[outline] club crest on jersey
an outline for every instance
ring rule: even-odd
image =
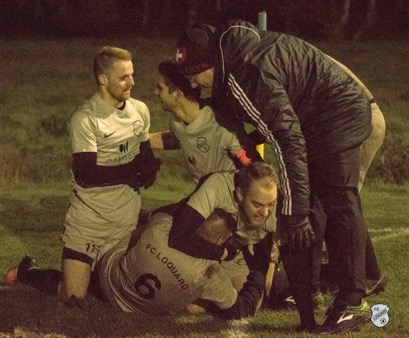
[[[196,139],[197,143],[197,147],[201,152],[206,153],[210,150],[210,147],[208,143],[206,138],[204,137],[199,137]]]
[[[142,134],[143,130],[143,126],[142,122],[138,120],[138,121],[133,122],[133,133],[136,135],[134,136],[140,137]]]

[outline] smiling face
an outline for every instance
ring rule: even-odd
[[[118,59],[113,61],[111,65],[104,73],[100,74],[98,78],[100,85],[100,93],[103,100],[109,104],[115,107],[121,106],[123,102],[131,97],[131,90],[134,85],[133,73],[134,75],[133,65],[132,61],[124,60],[120,60]]]
[[[255,227],[260,227],[264,225],[267,219],[276,209],[277,193],[277,184],[266,178],[262,178],[252,182],[247,192],[244,192],[239,186],[236,190],[236,195],[240,208],[241,213],[244,218],[244,222]]]

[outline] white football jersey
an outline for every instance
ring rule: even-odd
[[[125,184],[91,187],[83,187],[76,182],[72,174],[72,183],[73,187],[70,199],[70,205],[64,224],[65,228],[62,239],[65,246],[77,251],[86,253],[96,259],[120,240],[125,234],[130,233],[136,224],[141,206],[140,194],[131,187]],[[126,100],[123,109],[117,109],[109,105],[100,98],[97,93],[89,99],[72,115],[70,123],[70,132],[72,149],[72,153],[93,152],[97,153],[97,165],[102,166],[115,166],[128,163],[140,152],[140,143],[148,140],[149,135],[150,119],[149,110],[143,102],[133,99]],[[99,250],[93,250],[95,245]]]
[[[242,149],[238,139],[229,131],[217,123],[213,111],[210,106],[205,106],[198,117],[194,121],[188,125],[182,121],[171,117],[170,127],[177,139],[182,150],[189,169],[193,176],[193,179],[196,185],[201,177],[210,173],[218,172],[235,169],[237,169],[232,159],[238,151]]]
[[[191,257],[177,250],[168,247],[168,236],[172,223],[172,216],[162,213],[157,213],[151,217],[146,229],[144,229],[136,245],[127,251],[128,242],[124,241],[105,255],[100,263],[99,274],[102,288],[109,301],[125,312],[139,312],[151,314],[159,314],[174,313],[184,310],[186,306],[199,298],[209,300],[223,309],[229,308],[236,302],[237,294],[228,276],[223,273],[218,262]]]
[[[88,152],[97,152],[97,165],[104,166],[114,166],[129,163],[140,153],[140,143],[149,140],[150,116],[147,106],[142,102],[132,98],[127,101],[123,110],[117,109],[109,105],[100,98],[97,93],[88,100],[72,115],[70,126],[70,133],[73,153]],[[117,209],[119,205],[127,205],[130,200],[134,200],[134,192],[132,188],[126,185],[119,185],[88,188],[84,188],[77,184],[73,178],[74,189],[90,208],[103,213],[106,209],[107,217]]]
[[[149,137],[150,117],[148,108],[143,102],[133,99],[127,100],[125,106],[122,110],[115,108],[109,105],[100,98],[98,93],[85,102],[83,106],[72,115],[70,126],[70,130],[73,153],[88,152],[97,152],[97,165],[104,166],[113,166],[129,163],[139,152],[139,148],[140,142],[148,141]]]

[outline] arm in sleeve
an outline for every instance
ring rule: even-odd
[[[136,157],[130,162],[126,164],[114,166],[101,166],[97,165],[97,153],[93,152],[85,152],[81,153],[73,153],[73,171],[77,182],[80,186],[87,187],[105,186],[123,184],[128,184],[132,176],[134,176],[138,166]]]
[[[160,170],[161,160],[155,157],[149,141],[150,140],[140,143],[140,152],[135,158],[137,162],[138,166],[137,167],[137,171],[140,176],[139,178],[141,187],[142,185],[146,189],[153,185],[156,179],[157,173]]]
[[[283,89],[278,91],[278,97],[271,97],[264,109],[260,122],[256,129],[261,131],[265,130],[266,140],[271,147],[276,156],[280,185],[280,192],[283,197],[282,209],[278,211],[285,216],[295,216],[304,217],[309,214],[310,200],[309,176],[307,158],[306,142],[302,133],[300,122],[291,105],[287,95]],[[279,101],[278,107],[274,102]]]
[[[263,160],[260,154],[257,150],[257,144],[254,140],[247,132],[243,123],[236,118],[231,117],[235,114],[230,113],[230,112],[226,114],[226,108],[224,107],[221,108],[217,102],[212,103],[212,108],[214,112],[217,123],[223,128],[227,129],[234,139],[238,140],[241,148],[245,151],[246,157],[252,161],[263,161]],[[237,164],[238,169],[242,164]],[[235,141],[229,141],[232,142],[237,142]]]
[[[73,153],[73,171],[77,182],[80,186],[87,187],[106,186],[122,184],[126,184],[136,188],[139,184],[146,187],[146,185],[156,178],[156,174],[159,169],[160,161],[155,158],[152,150],[148,141],[140,143],[140,153],[130,162],[125,164],[114,166],[103,166],[97,165],[97,152],[91,152]]]
[[[260,70],[255,67],[242,74],[238,74],[238,80],[230,73],[229,78],[229,84],[231,93],[252,123],[264,137],[273,150],[277,162],[280,185],[280,192],[283,196],[283,205],[279,213],[290,216],[297,215],[307,216],[309,212],[309,178],[307,160],[306,142],[303,135],[298,117],[292,105],[285,89],[279,81],[267,76],[262,77],[266,79],[264,83],[258,83],[256,88],[250,85],[252,91],[256,91],[257,94],[253,102],[240,84],[248,82],[247,78],[261,78]]]
[[[160,132],[154,133],[150,133],[149,136],[150,141],[152,149],[165,150],[171,150],[180,149],[180,146],[178,141],[174,134],[171,130]]]
[[[229,190],[228,183],[221,174],[211,174],[200,180],[195,190],[184,200],[184,204],[179,208],[173,218],[173,223],[169,235],[169,246],[177,249],[185,253],[194,257],[212,260],[220,260],[225,251],[224,246],[218,246],[205,240],[196,233],[198,228],[207,217],[212,213],[215,208],[225,208],[225,197]]]
[[[240,168],[247,165],[252,161],[263,161],[260,155],[256,149],[256,144],[251,144],[250,138],[246,136],[248,140],[246,143],[242,136],[240,141],[234,134],[223,127],[219,127],[221,128],[223,144],[228,153],[228,156],[232,159],[235,164],[236,168]]]

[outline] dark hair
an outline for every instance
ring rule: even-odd
[[[211,242],[213,237],[222,236],[228,236],[236,230],[237,221],[235,217],[232,213],[228,212],[223,209],[219,208],[215,208],[211,214],[205,219],[201,225],[197,228],[196,233],[203,238]]]
[[[230,231],[235,231],[236,229],[237,222],[235,217],[232,213],[228,212],[223,209],[219,208],[215,208],[212,213],[209,217],[209,219],[212,215],[217,217],[223,220]]]
[[[276,171],[273,166],[264,162],[260,161],[254,161],[246,166],[244,166],[235,174],[234,179],[235,187],[240,188],[245,195],[249,190],[252,183],[257,180],[264,179],[266,185],[271,184],[278,185],[278,177]]]
[[[176,90],[180,90],[188,100],[194,101],[198,101],[199,96],[197,91],[192,87],[189,81],[180,71],[174,61],[169,59],[164,61],[159,64],[158,69],[160,75],[163,76],[165,84],[169,87],[170,93]]]

